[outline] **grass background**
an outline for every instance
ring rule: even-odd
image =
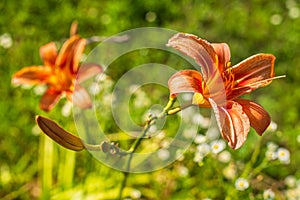
[[[201,1],[183,0],[174,2],[170,0],[154,1],[131,0],[121,1],[63,0],[33,1],[1,0],[0,5],[0,35],[9,34],[13,42],[12,46],[8,48],[0,47],[0,152],[0,197],[7,199],[100,199],[115,198],[123,174],[110,169],[95,161],[87,152],[73,153],[54,145],[49,164],[50,169],[46,170],[43,136],[35,133],[35,115],[40,114],[53,118],[70,131],[75,131],[72,117],[61,117],[62,102],[48,115],[38,108],[40,96],[32,90],[25,90],[11,86],[11,75],[23,67],[40,64],[39,47],[51,41],[61,42],[69,36],[69,28],[73,20],[78,20],[80,36],[87,37],[95,35],[108,36],[127,30],[140,27],[162,27],[195,34],[212,42],[227,42],[231,48],[232,62],[234,64],[256,53],[262,52],[275,54],[276,58],[275,71],[277,75],[285,74],[286,78],[274,81],[270,86],[258,90],[247,96],[264,106],[279,127],[275,133],[266,133],[261,140],[252,132],[244,148],[237,151],[228,150],[236,161],[246,164],[255,148],[261,148],[260,158],[264,156],[265,144],[270,141],[288,149],[291,154],[291,164],[266,167],[263,172],[276,184],[280,185],[287,176],[291,175],[299,179],[300,151],[297,139],[300,132],[299,118],[300,108],[299,70],[300,56],[300,34],[299,1],[293,0],[258,0],[241,1],[235,0],[213,1]],[[253,188],[243,192],[234,192],[234,184],[223,177],[217,166],[220,163],[210,156],[201,167],[193,162],[188,154],[185,160],[159,171],[147,174],[133,175],[129,180],[126,195],[134,199],[139,191],[144,199],[201,199],[206,198],[223,199],[228,196],[255,199],[263,198],[262,191],[273,184],[267,184],[259,188]],[[286,198],[287,186],[275,186],[276,199]],[[122,64],[114,73],[119,75],[133,66]],[[189,176],[181,177],[177,170],[184,165],[189,171]],[[137,63],[139,58],[134,58],[128,60]],[[256,169],[257,163],[250,167]],[[48,180],[48,184],[40,180]],[[222,169],[227,166],[220,165]]]

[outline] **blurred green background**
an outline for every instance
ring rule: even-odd
[[[95,161],[89,153],[83,152],[75,154],[55,145],[48,166],[45,151],[45,141],[35,125],[35,114],[45,115],[57,121],[68,130],[75,132],[72,116],[62,117],[61,109],[65,103],[64,99],[51,113],[45,113],[38,108],[40,96],[34,89],[25,90],[11,85],[11,75],[25,66],[42,64],[39,54],[39,47],[51,41],[61,42],[69,36],[69,27],[74,20],[78,21],[79,33],[82,37],[99,36],[110,36],[126,30],[141,27],[163,27],[182,32],[192,33],[211,42],[227,42],[231,49],[231,62],[234,64],[256,53],[271,53],[276,56],[275,71],[277,75],[286,75],[286,78],[275,80],[271,85],[260,89],[247,96],[263,105],[277,125],[277,131],[265,133],[261,139],[252,131],[249,135],[249,140],[242,149],[235,151],[228,149],[232,156],[233,163],[247,166],[253,152],[260,148],[257,162],[252,163],[250,170],[255,170],[265,155],[266,145],[270,141],[290,151],[290,165],[269,164],[260,171],[263,181],[256,176],[249,180],[251,186],[245,192],[235,191],[234,181],[224,177],[221,170],[230,164],[220,164],[213,155],[206,159],[202,166],[194,162],[191,152],[187,154],[185,159],[157,172],[130,176],[125,196],[135,199],[220,199],[240,197],[244,199],[264,199],[263,192],[270,187],[278,200],[288,198],[288,191],[294,189],[299,196],[300,190],[295,186],[290,188],[285,182],[286,177],[292,177],[297,181],[300,177],[299,169],[300,163],[300,127],[299,120],[300,106],[299,71],[300,55],[300,2],[296,0],[252,0],[246,1],[228,0],[196,1],[188,0],[176,1],[166,0],[156,1],[128,0],[124,1],[60,0],[37,1],[25,0],[1,0],[0,5],[0,121],[0,198],[7,199],[115,199],[123,174],[108,168]],[[188,175],[182,177],[177,169],[188,169]],[[125,71],[132,67],[132,63],[127,66],[123,64],[120,68]],[[131,58],[133,63],[139,58]],[[168,93],[160,95],[166,97]],[[255,184],[257,180],[262,184]],[[242,173],[238,170],[237,175]]]

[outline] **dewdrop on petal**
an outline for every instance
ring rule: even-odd
[[[235,183],[235,188],[238,190],[242,191],[246,190],[249,186],[249,183],[246,179],[242,178],[238,178]]]

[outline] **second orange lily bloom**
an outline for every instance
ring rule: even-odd
[[[193,103],[202,107],[211,107],[214,111],[221,134],[228,143],[231,148],[236,149],[240,148],[244,143],[247,138],[248,133],[251,125],[260,136],[270,124],[270,117],[263,107],[252,101],[244,99],[240,99],[239,97],[252,91],[260,87],[268,85],[274,78],[274,67],[275,57],[270,54],[257,54],[250,57],[234,66],[231,66],[230,59],[230,51],[227,43],[210,43],[191,34],[179,33],[169,40],[168,45],[177,49],[188,56],[193,58],[197,64],[201,67],[201,72],[194,70],[186,70],[180,71],[173,75],[169,80],[170,95],[176,97],[178,93],[189,92],[194,93],[193,99]]]
[[[100,65],[94,64],[84,64],[79,68],[80,60],[86,45],[86,39],[82,38],[76,33],[77,29],[77,24],[71,26],[71,38],[67,39],[58,53],[55,43],[51,42],[45,45],[40,48],[40,55],[43,61],[43,65],[26,67],[15,73],[12,78],[12,83],[17,85],[22,84],[36,85],[39,84],[46,84],[48,88],[42,97],[40,103],[40,108],[45,111],[50,111],[58,101],[62,95],[66,95],[67,99],[74,103],[76,105],[83,109],[92,107],[92,103],[88,93],[83,87],[78,84],[75,84],[75,80],[79,83],[103,71]]]

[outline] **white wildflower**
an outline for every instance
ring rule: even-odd
[[[249,187],[249,183],[246,179],[242,178],[238,178],[235,182],[235,186],[237,190],[243,191],[247,189]]]
[[[5,33],[1,35],[0,38],[0,46],[1,46],[6,49],[10,48],[13,44],[13,41],[10,34],[9,33]]]
[[[208,144],[205,143],[197,145],[197,151],[201,154],[205,156],[210,153],[210,146]]]
[[[141,192],[139,190],[135,189],[134,188],[131,192],[131,195],[130,196],[135,199],[140,199],[141,195]]]
[[[296,185],[297,180],[296,179],[294,176],[290,175],[286,177],[284,181],[287,186],[291,188],[295,187]]]
[[[195,137],[194,142],[197,144],[201,144],[206,142],[207,140],[206,136],[202,135],[203,134],[199,134]]]
[[[226,151],[222,151],[218,156],[218,160],[223,163],[228,163],[231,159],[231,153],[230,152],[225,150]]]
[[[159,159],[163,160],[163,161],[168,159],[170,156],[170,152],[166,149],[160,149],[157,151],[158,157]]]
[[[225,142],[222,140],[214,140],[216,141],[212,141],[210,147],[211,145],[211,149],[212,153],[217,154],[224,150],[226,146]]]
[[[177,173],[178,171],[179,176],[184,177],[188,176],[189,172],[188,168],[184,166],[179,166],[177,169]]]
[[[266,189],[268,190],[265,190],[263,194],[263,198],[266,200],[271,200],[275,198],[275,193],[270,189]]]
[[[280,162],[284,164],[289,164],[290,162],[290,154],[289,150],[288,150],[284,148],[278,148],[277,152],[277,156]]]

